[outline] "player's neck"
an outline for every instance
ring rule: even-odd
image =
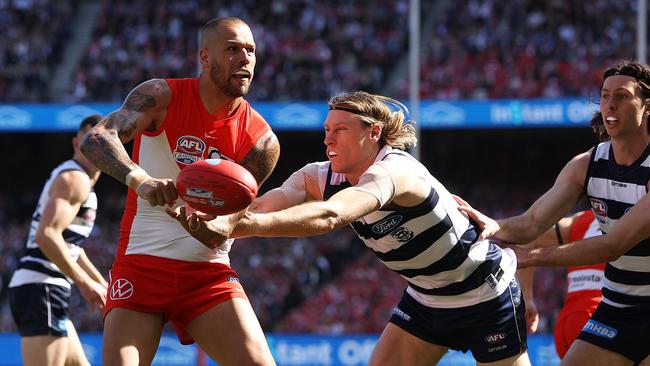
[[[615,160],[617,164],[627,166],[631,165],[638,160],[640,156],[644,153],[650,141],[650,135],[646,133],[641,136],[620,136],[612,139],[612,147],[614,154]]]
[[[224,94],[210,82],[204,78],[199,78],[199,94],[206,110],[210,115],[217,119],[224,119],[233,115],[238,108],[244,97],[238,97],[234,98]]]

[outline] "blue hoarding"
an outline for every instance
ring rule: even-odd
[[[271,334],[266,337],[278,366],[362,366],[367,364],[378,337],[374,335],[346,335],[332,336]],[[191,366],[200,365],[197,345],[185,346],[181,345],[174,334],[163,334],[153,365],[158,366]],[[559,360],[555,352],[552,337],[545,335],[534,335],[529,337],[529,354],[533,366],[552,366],[559,365]],[[15,366],[22,365],[20,353],[20,337],[16,334],[0,334],[0,366]],[[92,365],[101,365],[101,334],[85,334],[81,333],[80,337],[89,360]],[[460,366],[476,364],[470,353],[463,353],[452,351],[446,354],[438,365],[443,366]],[[217,365],[211,361],[205,361],[206,365]]]
[[[488,101],[444,101],[426,100],[421,102],[419,124],[422,129],[451,128],[456,129],[473,128],[567,127],[585,127],[597,106],[584,98],[561,99],[494,100]],[[112,103],[90,103],[88,104],[0,104],[0,132],[63,132],[75,130],[83,117],[95,113],[105,115],[118,108],[120,104]],[[292,102],[288,103],[270,102],[253,103],[254,108],[258,110],[276,130],[320,130],[328,111],[327,104],[323,102]]]

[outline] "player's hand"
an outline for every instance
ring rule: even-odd
[[[229,220],[223,219],[198,211],[191,210],[184,206],[173,209],[166,208],[167,214],[178,221],[185,230],[193,237],[209,248],[214,249],[223,244],[228,238],[234,227],[232,225]]]
[[[106,304],[107,286],[93,280],[89,278],[86,282],[80,283],[77,284],[79,288],[81,294],[92,309],[97,308],[102,312]]]
[[[482,230],[479,237],[480,240],[492,237],[492,236],[498,232],[500,228],[497,222],[491,218],[483,214],[479,211],[473,208],[464,200],[458,196],[452,195],[456,201],[459,205],[458,210],[466,214],[479,225]]]
[[[517,269],[522,269],[535,266],[537,265],[534,261],[535,254],[540,250],[538,249],[533,249],[525,247],[521,245],[515,244],[510,243],[498,242],[498,245],[502,248],[508,248],[514,251],[517,261]]]
[[[178,197],[178,195],[172,179],[165,179],[149,178],[141,184],[138,187],[136,192],[138,196],[147,201],[153,206],[162,206],[167,205],[172,206]]]
[[[539,322],[539,314],[535,302],[531,299],[527,299],[525,302],[525,318],[526,322],[527,332],[531,334],[535,333],[537,330]]]

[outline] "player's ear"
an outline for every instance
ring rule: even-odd
[[[381,124],[377,123],[375,123],[370,126],[371,130],[370,132],[370,136],[375,142],[380,140],[382,132],[382,128]]]
[[[205,48],[201,48],[199,52],[199,60],[202,67],[202,69],[208,69],[209,67],[209,54],[208,49],[204,47]]]

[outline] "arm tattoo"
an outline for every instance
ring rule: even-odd
[[[153,96],[141,93],[135,90],[128,95],[126,100],[124,104],[125,109],[131,111],[141,112],[146,109],[151,108],[155,106],[155,99]]]
[[[97,168],[123,182],[127,174],[137,166],[130,158],[122,143],[132,139],[138,129],[138,125],[142,123],[147,119],[146,112],[156,106],[156,99],[153,95],[134,89],[127,97],[121,108],[111,113],[95,128],[88,132],[81,144],[81,151]]]
[[[280,151],[280,146],[276,136],[271,130],[261,138],[256,143],[242,160],[241,165],[248,169],[256,179],[260,187],[265,180],[266,180],[273,170],[279,157]]]
[[[124,182],[126,176],[130,171],[136,167],[129,157],[122,143],[115,133],[104,131],[104,133],[94,133],[95,131],[91,130],[85,136],[80,147],[83,154],[98,168],[104,172],[112,176],[119,181]]]

